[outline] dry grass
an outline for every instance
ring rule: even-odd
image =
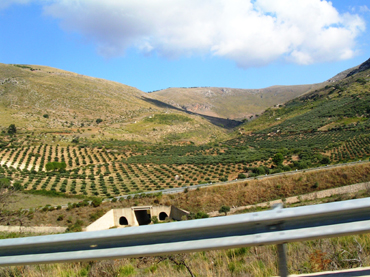
[[[18,193],[14,193],[16,194],[12,195],[10,201],[11,203],[7,206],[9,210],[30,209],[35,208],[42,207],[46,205],[51,205],[56,206],[61,205],[65,205],[70,202],[71,203],[76,203],[80,201],[79,199],[73,198],[54,197],[52,198],[46,196],[30,194]]]
[[[283,176],[267,178],[240,183],[195,190],[175,196],[163,196],[163,200],[169,202],[174,205],[188,210],[194,212],[200,211],[209,212],[217,210],[223,205],[227,205],[233,207],[244,206],[288,197],[331,188],[339,187],[352,184],[370,181],[370,163],[365,164],[348,166],[320,171],[312,171]]]

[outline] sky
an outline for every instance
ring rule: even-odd
[[[43,65],[118,82],[135,87],[146,92],[173,87],[220,87],[254,89],[277,85],[309,84],[322,82],[347,69],[360,64],[370,58],[370,4],[368,0],[336,0],[331,2],[324,0],[103,0],[0,0],[0,63]]]

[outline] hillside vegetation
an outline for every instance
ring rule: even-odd
[[[205,87],[183,88],[170,88],[163,90],[152,92],[148,96],[183,110],[203,115],[240,120],[250,120],[261,113],[266,109],[272,106],[282,104],[303,94],[325,86],[325,84],[321,84],[292,86],[276,86],[260,89],[243,89],[225,88]]]
[[[144,101],[148,111],[157,111],[138,118],[136,123],[128,124],[122,130],[109,123],[105,118],[100,122],[95,121],[95,125],[102,125],[98,139],[87,135],[88,129],[78,128],[77,132],[67,126],[59,132],[31,132],[24,128],[19,132],[8,127],[0,137],[0,173],[11,180],[21,189],[34,191],[41,190],[77,195],[108,197],[178,187],[185,187],[200,183],[220,182],[328,164],[367,159],[370,155],[370,94],[369,69],[360,66],[363,70],[354,73],[345,78],[297,98],[277,107],[269,108],[258,118],[239,127],[230,137],[225,130],[198,116],[157,106],[152,108],[150,102]],[[50,73],[27,67],[9,65],[3,67],[25,76],[29,74],[43,74],[41,80],[47,80]],[[46,165],[52,162],[64,162],[67,169],[47,171]],[[133,89],[133,93],[126,93],[123,97],[139,101],[140,92]],[[116,132],[124,132],[131,135],[129,141],[126,136],[109,137]],[[139,111],[143,107],[134,105],[131,109]],[[198,145],[199,141],[211,141],[211,143]],[[19,99],[18,104],[26,105]]]

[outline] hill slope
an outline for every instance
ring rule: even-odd
[[[148,97],[160,100],[183,110],[205,115],[223,118],[238,119],[250,118],[261,113],[266,109],[275,105],[282,104],[303,94],[321,88],[325,84],[314,84],[312,85],[288,86],[274,86],[262,89],[244,89],[222,88],[207,87],[185,88],[170,88],[150,93]]]
[[[111,121],[121,121],[129,117],[143,109],[147,109],[151,106],[146,102],[139,99],[145,94],[138,89],[121,84],[100,79],[85,76],[53,68],[41,66],[7,65],[0,63],[0,105],[8,111],[2,115],[18,118],[19,121],[27,122],[27,126],[32,121],[38,120],[42,115],[47,114],[53,119],[46,122],[34,122],[30,125],[37,127],[61,127],[65,121],[74,121],[76,127],[85,121],[91,121],[97,118],[102,118]]]
[[[231,139],[226,134],[225,130],[210,123],[208,119],[181,111],[177,108],[154,99],[147,99],[138,92],[143,105],[148,110],[139,112],[127,123],[113,123],[105,119],[97,126],[99,137],[86,139],[86,133],[95,126],[74,129],[68,126],[62,129],[62,134],[46,128],[43,133],[31,132],[24,129],[14,135],[0,132],[0,176],[10,179],[17,188],[28,190],[43,190],[62,193],[109,197],[118,195],[194,185],[200,183],[218,182],[299,169],[340,162],[363,160],[368,160],[370,155],[370,70],[365,64],[360,71],[334,83],[327,82],[325,87],[305,94],[280,106],[267,109],[261,116],[238,127],[238,132],[234,132]],[[65,162],[66,170],[45,172],[48,161]],[[322,184],[303,181],[296,189],[317,189]],[[70,142],[64,140],[67,130],[83,138],[78,141]],[[2,95],[22,95],[22,89],[5,90],[3,86]],[[283,184],[277,187],[279,194],[285,195]],[[5,88],[11,88],[12,81],[4,81]],[[26,102],[31,90],[24,89]],[[48,121],[62,110],[58,110],[44,121]],[[57,79],[50,79],[51,85],[46,87],[46,91]],[[19,111],[14,108],[13,120]],[[10,109],[5,107],[0,111],[5,113]],[[17,75],[14,79],[19,83],[21,78]],[[26,104],[19,100],[23,107],[27,108]],[[244,200],[246,195],[240,195]],[[129,98],[131,94],[123,96]],[[30,83],[35,85],[31,78]]]
[[[146,100],[145,93],[133,87],[118,83],[101,79],[89,77],[49,67],[32,65],[12,65],[0,64],[0,126],[5,130],[11,122],[21,130],[26,131],[65,133],[87,138],[105,138],[146,141],[161,140],[169,137],[176,141],[172,134],[176,134],[179,139],[192,139],[198,137],[196,133],[198,132],[200,142],[207,142],[212,135],[221,135],[224,131],[203,118],[189,115],[183,112],[159,106]],[[170,120],[171,114],[181,114],[184,120]],[[160,120],[156,115],[166,114],[167,121]],[[148,122],[147,118],[154,118]]]

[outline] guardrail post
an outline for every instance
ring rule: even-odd
[[[278,265],[279,275],[282,277],[287,277],[288,275],[287,259],[286,250],[286,244],[284,243],[282,244],[278,244],[277,247],[278,261]],[[283,204],[279,203],[272,206],[272,209],[275,210],[279,210],[283,209]],[[273,227],[279,229],[281,228],[281,225],[279,224]]]
[[[278,263],[279,275],[282,277],[287,277],[288,275],[287,259],[286,250],[286,244],[279,244],[277,245],[278,259]]]

